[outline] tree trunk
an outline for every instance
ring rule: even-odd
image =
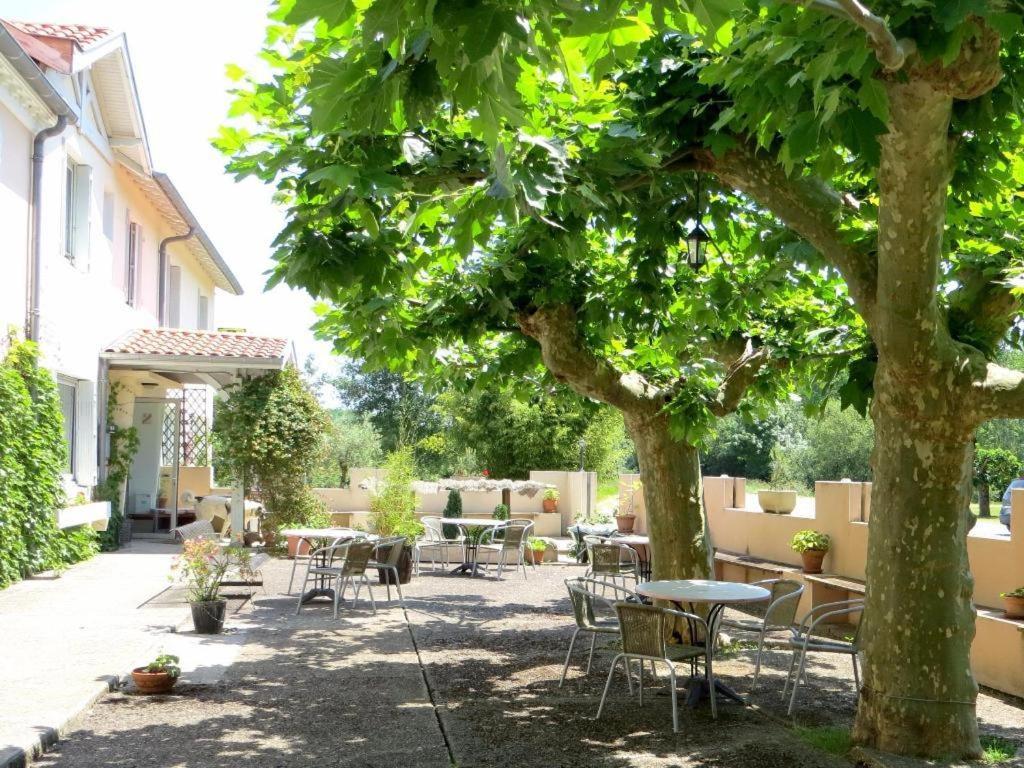
[[[978,495],[979,517],[991,517],[990,498],[990,490],[988,482],[983,481],[978,484]]]
[[[710,573],[709,545],[706,533],[707,527],[702,498],[702,484],[698,452],[695,447],[672,436],[667,415],[657,410],[657,405],[653,403],[640,413],[625,413],[625,421],[636,447],[643,489],[652,554],[654,579],[708,578]]]

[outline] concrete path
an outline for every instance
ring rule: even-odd
[[[0,768],[19,764],[43,745],[52,743],[73,719],[133,668],[147,662],[160,651],[177,654],[190,662],[184,668],[186,678],[212,682],[232,661],[240,646],[241,630],[217,646],[206,645],[201,652],[189,652],[192,646],[203,647],[197,636],[174,634],[174,629],[188,617],[182,591],[173,587],[168,577],[177,546],[153,542],[136,542],[116,553],[103,554],[71,568],[58,578],[32,579],[18,583],[0,593],[0,614],[3,618],[3,632],[0,638],[0,680],[5,694],[0,698]]]

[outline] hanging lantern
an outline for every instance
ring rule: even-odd
[[[711,236],[704,227],[702,223],[702,211],[701,200],[700,178],[699,173],[696,178],[695,191],[696,222],[694,226],[686,236],[685,240],[687,251],[687,263],[694,271],[698,271],[707,263],[707,251],[709,244],[713,244]]]

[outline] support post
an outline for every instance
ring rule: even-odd
[[[244,546],[245,496],[245,481],[244,476],[233,486],[230,513],[231,535],[231,540],[233,545],[240,546]]]

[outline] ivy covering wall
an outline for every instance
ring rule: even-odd
[[[56,525],[56,511],[65,501],[61,478],[67,450],[63,435],[63,425],[56,385],[53,376],[39,365],[37,346],[33,343],[11,339],[0,367],[0,589],[31,573],[60,568],[89,557],[97,551],[96,534],[88,528],[62,531]]]

